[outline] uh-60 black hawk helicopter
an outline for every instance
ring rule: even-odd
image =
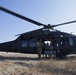
[[[53,48],[50,52],[52,55],[54,51],[56,56],[57,57],[62,58],[69,54],[76,54],[76,37],[75,35],[64,32],[62,32],[58,30],[54,29],[54,27],[61,26],[61,25],[65,25],[69,24],[74,23],[76,22],[76,20],[72,21],[59,24],[55,25],[49,25],[51,24],[46,25],[31,19],[23,16],[19,14],[9,10],[3,7],[0,7],[0,11],[1,10],[5,12],[15,16],[22,19],[32,23],[39,26],[43,26],[43,28],[39,29],[24,33],[18,35],[18,38],[13,41],[2,43],[0,43],[0,51],[9,52],[17,52],[24,53],[33,54],[37,54],[37,51],[36,44],[39,39],[41,39],[44,44],[49,43],[49,46],[51,42],[53,46]]]

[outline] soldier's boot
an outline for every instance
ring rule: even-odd
[[[38,58],[41,58],[41,54],[38,54]]]

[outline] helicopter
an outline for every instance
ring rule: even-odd
[[[49,52],[53,55],[54,52],[56,56],[56,57],[61,58],[65,57],[70,54],[76,54],[76,36],[73,34],[72,34],[65,32],[60,31],[56,29],[53,29],[56,27],[69,24],[76,23],[76,20],[63,23],[54,25],[48,24],[48,25],[41,23],[29,18],[14,12],[5,8],[0,6],[0,10],[12,15],[24,20],[39,26],[43,26],[44,27],[36,30],[35,30],[20,34],[16,35],[19,37],[15,39],[15,40],[7,42],[1,43],[0,44],[0,51],[7,52],[15,52],[22,53],[33,54],[37,54],[37,49],[36,44],[39,39],[41,39],[44,44],[50,43],[49,44],[49,46],[51,42],[53,46],[53,49]]]

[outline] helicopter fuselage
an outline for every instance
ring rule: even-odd
[[[41,29],[29,32],[22,34],[15,40],[10,42],[2,43],[0,45],[0,51],[11,52],[27,53],[30,54],[37,54],[37,49],[36,44],[39,38],[40,39],[42,40],[44,44],[48,44],[46,43],[50,44],[51,42],[54,48],[51,50],[51,52],[56,51],[56,53],[59,52],[63,54],[63,56],[65,56],[69,54],[76,54],[76,36],[75,36],[71,34],[66,33],[58,31],[43,30],[42,29],[40,30]],[[45,47],[44,50],[46,51]]]

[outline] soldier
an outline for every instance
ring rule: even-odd
[[[41,58],[42,50],[44,46],[41,39],[37,42],[37,48],[38,58]]]

